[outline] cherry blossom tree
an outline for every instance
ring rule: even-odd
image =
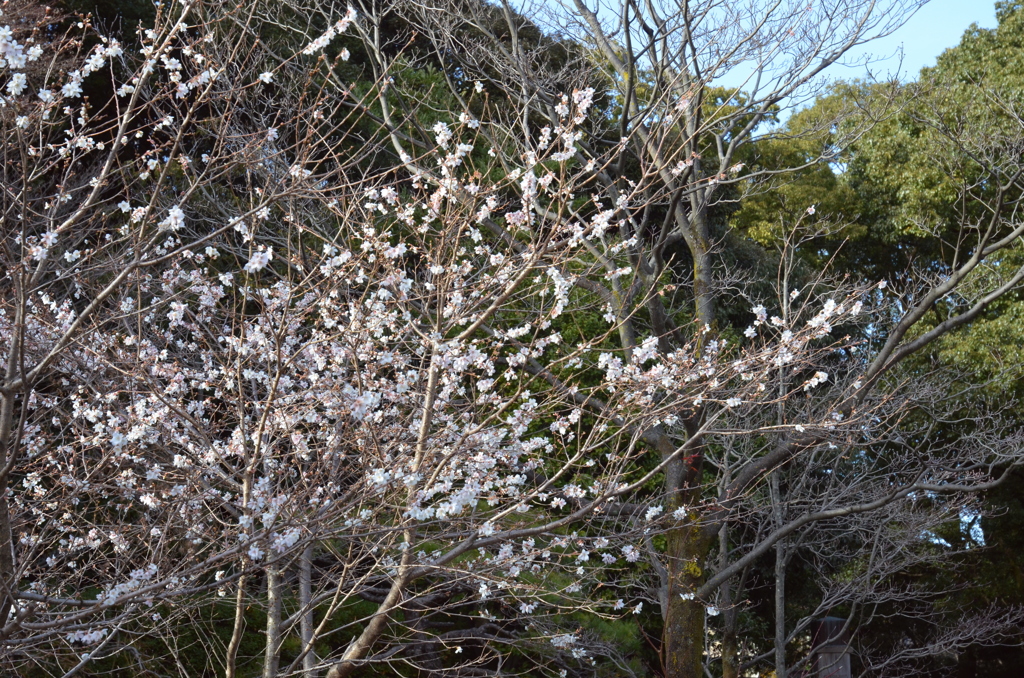
[[[894,30],[920,2],[730,3],[703,2],[494,4],[452,3],[410,0],[399,7],[414,20],[450,73],[448,85],[457,94],[475,77],[517,104],[503,121],[511,139],[526,140],[518,154],[528,157],[558,138],[579,164],[592,168],[594,183],[615,196],[617,210],[595,214],[595,222],[614,221],[618,232],[590,250],[608,274],[597,290],[617,324],[620,349],[628,355],[647,331],[658,337],[658,352],[667,355],[691,338],[685,325],[693,320],[709,329],[704,342],[743,330],[734,310],[737,297],[750,299],[746,337],[755,340],[769,314],[784,338],[791,323],[804,321],[825,272],[800,272],[783,255],[776,271],[741,270],[735,263],[749,255],[721,223],[742,198],[770,189],[789,172],[830,160],[863,132],[842,109],[818,121],[816,127],[835,131],[832,141],[783,169],[759,163],[758,145],[791,132],[774,125],[778,114],[820,91],[826,68],[846,60],[850,50]],[[933,458],[922,440],[898,457],[899,483],[882,460],[876,474],[846,476],[843,491],[802,498],[795,512],[779,493],[779,478],[805,458],[839,462],[867,446],[914,435],[895,429],[908,412],[922,409],[906,386],[945,402],[952,377],[903,372],[914,356],[941,336],[971,322],[1019,285],[1023,272],[1000,255],[1015,247],[1021,232],[1013,209],[1020,189],[1020,162],[1004,158],[1018,144],[937,120],[932,123],[950,135],[950,148],[968,148],[985,181],[965,188],[952,204],[980,207],[991,219],[980,222],[972,209],[962,209],[956,253],[942,272],[906,270],[900,290],[876,292],[887,310],[873,309],[875,326],[863,329],[864,344],[818,370],[780,365],[772,387],[779,396],[809,385],[815,396],[795,409],[757,410],[737,429],[745,435],[774,423],[774,435],[753,436],[741,446],[702,433],[708,409],[693,407],[673,427],[662,424],[644,431],[644,443],[668,462],[661,486],[666,509],[690,508],[689,521],[666,528],[667,546],[649,548],[652,566],[660,575],[653,598],[661,602],[663,669],[668,676],[703,676],[707,648],[707,610],[739,604],[732,588],[755,559],[775,549],[781,576],[786,562],[786,539],[812,523],[825,520],[833,530],[847,517],[880,510],[928,492],[941,493],[949,503],[931,517],[936,521],[960,502],[960,491],[984,490],[1019,462],[1019,445],[1012,423],[991,427],[992,446],[975,447],[960,441]],[[568,140],[556,134],[568,103],[559,87],[571,78],[599,83],[605,116],[581,138]],[[777,576],[776,676],[786,675],[786,647],[802,629],[785,628],[785,577]],[[842,227],[810,203],[798,223],[782,224],[782,233]],[[855,413],[897,405],[868,431],[852,427],[844,440],[837,423]],[[759,502],[776,503],[769,529],[741,534]],[[955,311],[937,325],[926,319],[929,309],[949,303]],[[737,676],[736,649],[725,649],[720,671]],[[981,406],[969,416],[977,423],[987,418]],[[690,445],[686,455],[676,456],[680,445]],[[382,62],[387,47],[376,46]]]
[[[759,344],[727,357],[720,342],[690,345],[661,358],[653,334],[625,356],[601,349],[609,330],[567,345],[554,324],[591,303],[572,294],[579,280],[609,276],[586,252],[607,234],[613,212],[573,224],[558,216],[589,209],[571,194],[586,187],[587,175],[562,152],[496,171],[478,158],[482,123],[463,114],[434,124],[434,147],[382,171],[365,162],[381,142],[353,143],[354,119],[380,105],[388,79],[358,96],[332,82],[322,50],[359,20],[354,10],[341,15],[304,49],[283,60],[259,48],[243,27],[255,18],[200,4],[169,5],[131,48],[100,36],[83,20],[56,34],[49,17],[24,35],[7,30],[6,187],[2,462],[8,489],[3,517],[3,636],[12,670],[42,652],[63,670],[128,648],[127,636],[172,634],[178,608],[234,600],[235,628],[218,661],[233,676],[249,605],[266,610],[264,675],[329,667],[331,676],[346,675],[361,662],[435,655],[462,642],[539,642],[582,660],[575,635],[539,620],[515,635],[498,623],[437,634],[429,624],[432,615],[547,615],[565,607],[614,611],[618,603],[581,596],[591,553],[606,564],[637,561],[638,521],[582,535],[578,521],[620,505],[663,469],[638,467],[643,433],[698,401],[717,402],[723,415],[765,382],[779,347]],[[590,112],[592,90],[567,97],[563,134],[570,138]],[[378,603],[371,615],[334,627],[335,612],[355,596]],[[352,639],[337,656],[316,657],[315,646],[327,630]],[[280,666],[282,640],[297,632],[303,647],[291,667]],[[92,85],[115,91],[95,110],[84,95]],[[801,346],[824,334],[817,325],[805,327]],[[690,385],[666,400],[659,391],[676,383]],[[493,650],[478,650],[466,663],[482,665]],[[558,583],[561,571],[573,572],[574,584]]]
[[[975,489],[990,481],[993,457],[950,468],[914,466],[885,490],[872,483],[824,504],[811,486],[806,512],[784,517],[764,539],[728,554],[714,573],[704,571],[712,538],[741,520],[771,472],[797,459],[828,457],[879,435],[906,410],[887,374],[931,339],[970,319],[1024,275],[1002,279],[944,326],[915,335],[919,318],[993,253],[1011,245],[1021,232],[996,218],[962,268],[918,294],[893,297],[878,284],[816,275],[798,290],[780,283],[775,307],[752,298],[746,337],[726,337],[698,302],[688,315],[672,307],[676,287],[662,257],[666,237],[650,229],[644,215],[673,197],[659,183],[668,175],[710,197],[707,180],[652,164],[637,181],[607,179],[629,144],[594,144],[593,131],[607,121],[591,79],[551,95],[548,126],[508,124],[535,111],[515,98],[496,105],[472,79],[448,109],[410,106],[408,72],[380,46],[379,13],[326,5],[321,14],[196,1],[167,3],[134,44],[120,44],[82,20],[40,14],[27,4],[0,33],[4,58],[3,293],[0,297],[0,465],[6,494],[0,505],[0,637],[4,670],[17,674],[33,664],[54,675],[71,675],[98,661],[184,671],[179,641],[188,625],[204,626],[209,669],[230,677],[245,674],[253,610],[261,610],[262,675],[348,676],[361,667],[496,676],[507,663],[545,675],[592,673],[600,640],[582,620],[628,618],[645,605],[635,583],[649,567],[663,574],[656,597],[674,639],[692,650],[668,649],[669,676],[701,662],[704,618],[722,587],[753,558],[808,523],[875,510],[916,493]],[[362,83],[341,80],[356,47],[367,59]],[[876,347],[854,337],[885,336]],[[651,545],[664,534],[668,552]]]

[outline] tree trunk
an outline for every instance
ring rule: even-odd
[[[739,678],[739,640],[738,636],[739,616],[738,600],[742,595],[745,577],[741,577],[739,582],[726,581],[721,588],[721,605],[723,626],[721,648],[722,674],[723,678]],[[729,553],[724,545],[722,549],[723,553]],[[728,526],[723,526],[722,533],[726,532]],[[721,562],[725,563],[727,559],[723,557]],[[723,537],[722,542],[727,541]]]
[[[398,576],[392,583],[389,592],[374,614],[359,635],[353,639],[339,661],[332,666],[327,674],[327,678],[347,678],[358,668],[358,662],[368,654],[372,645],[384,631],[390,617],[401,603],[405,587],[409,583],[408,574],[412,557],[408,549],[403,555],[403,560],[399,568]]]
[[[737,583],[730,579],[723,583],[720,589],[720,606],[722,613],[722,630],[721,651],[722,673],[723,678],[739,678],[739,648],[738,635],[739,613],[737,602],[744,592],[746,569]],[[721,572],[728,566],[730,554],[729,523],[722,523],[718,536],[719,542],[718,567]],[[721,483],[723,488],[728,487],[732,477],[730,465],[726,462]]]
[[[785,539],[780,539],[775,545],[775,563],[774,567],[775,583],[774,601],[775,611],[775,630],[774,637],[775,673],[776,678],[786,678],[787,673],[786,652],[786,616],[785,612],[786,590],[786,568],[788,559]],[[773,473],[770,482],[774,518],[776,529],[780,529],[784,522],[783,507],[778,473]]]
[[[785,540],[780,540],[776,545],[775,580],[775,638],[774,642],[775,658],[775,672],[776,678],[786,678],[787,673],[786,650],[786,628],[785,605],[786,567]]]
[[[306,653],[303,657],[303,678],[316,678],[315,667],[317,663],[316,654],[311,646],[314,632],[314,613],[312,605],[312,573],[313,545],[309,544],[304,550],[299,560],[299,603],[303,610],[300,622],[300,632],[303,649]]]
[[[238,579],[235,606],[235,616],[232,635],[227,648],[225,663],[225,678],[236,678],[236,663],[237,653],[240,645],[245,623],[244,619],[245,589],[247,577],[243,575]]]
[[[266,633],[265,657],[263,674],[263,678],[276,678],[278,673],[281,641],[280,632],[282,608],[282,572],[276,568],[267,568],[267,597],[268,603]]]
[[[704,579],[704,567],[710,543],[697,526],[691,524],[672,529],[667,533],[668,549],[668,597],[663,635],[665,678],[702,678],[705,631],[705,608],[703,602],[689,598]]]
[[[0,629],[6,624],[14,601],[13,595],[16,591],[14,542],[7,493],[9,474],[5,474],[0,485]],[[12,447],[17,438],[14,433],[14,411],[15,393],[10,391],[0,397],[0,470],[5,469],[18,451]],[[17,329],[11,339],[4,379],[4,384],[10,384],[17,373],[17,367],[21,362],[24,300],[21,293],[21,286],[17,284],[18,276],[12,272],[12,277],[15,281],[18,299],[15,321]],[[23,398],[27,398],[29,389],[24,389]]]
[[[706,207],[695,199],[690,217],[693,243],[688,242],[693,260],[693,280],[694,310],[697,321],[703,326],[713,327],[715,320],[715,306],[712,263],[706,211]]]
[[[738,615],[732,613],[733,620],[727,620],[722,639],[722,674],[723,678],[739,678],[739,649],[738,636],[735,621]]]
[[[9,613],[13,604],[13,595],[16,590],[13,534],[6,490],[8,486],[5,478],[0,487],[0,627],[7,623]],[[11,393],[0,397],[0,469],[5,468],[16,451],[10,448],[14,437],[12,433],[15,395]],[[13,370],[9,362],[8,371],[8,381]]]

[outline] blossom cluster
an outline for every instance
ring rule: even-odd
[[[254,572],[289,566],[308,547],[324,555],[332,575],[319,578],[348,598],[422,568],[442,590],[471,595],[480,615],[512,614],[551,624],[550,647],[584,658],[580,636],[556,627],[560,608],[624,611],[629,587],[608,580],[645,560],[644,536],[684,514],[643,490],[654,472],[641,438],[653,426],[673,430],[688,413],[713,407],[712,422],[770,402],[765,385],[780,365],[811,364],[835,325],[860,312],[859,300],[826,301],[808,322],[777,323],[777,336],[739,348],[698,328],[668,351],[655,331],[645,331],[625,350],[611,348],[604,335],[582,337],[575,327],[601,315],[590,291],[631,285],[635,191],[593,187],[594,164],[581,162],[582,127],[599,93],[583,87],[558,98],[551,124],[523,142],[523,157],[484,153],[479,140],[492,121],[461,111],[435,121],[417,159],[403,151],[383,172],[365,157],[393,154],[395,139],[384,133],[366,143],[334,136],[317,96],[268,87],[282,70],[255,63],[247,71],[221,60],[215,31],[190,28],[183,18],[142,35],[138,54],[125,55],[117,42],[101,40],[59,87],[43,82],[35,131],[25,175],[50,176],[46,195],[21,194],[31,218],[3,223],[7,271],[33,272],[16,284],[7,277],[0,306],[0,372],[31,374],[10,388],[23,410],[9,503],[18,525],[18,610],[68,628],[62,639],[80,646],[104,642],[121,613],[141,618],[155,604],[219,596]],[[60,104],[81,98],[83,79],[121,57],[135,70],[109,69],[119,108],[112,120]],[[40,55],[14,41],[8,28],[0,47],[10,69]],[[315,54],[356,21],[353,9],[303,51]],[[310,76],[306,85],[324,99],[334,95],[329,82]],[[28,86],[15,72],[6,88],[13,97]],[[827,383],[824,370],[812,370],[806,389]],[[258,112],[248,101],[263,96],[276,104]],[[621,328],[622,314],[609,310],[610,333]],[[84,589],[98,592],[83,602],[70,595]],[[767,322],[767,311],[757,307],[755,328]],[[77,171],[58,176],[45,173],[65,165]],[[26,626],[21,637],[49,639]],[[359,102],[369,111],[379,90]],[[593,515],[618,518],[580,524]]]

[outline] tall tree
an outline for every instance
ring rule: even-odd
[[[7,669],[67,674],[124,656],[189,672],[180,649],[188,618],[203,626],[208,670],[240,677],[251,654],[262,675],[348,676],[360,670],[433,674],[601,673],[594,654],[651,599],[662,620],[662,673],[673,678],[704,673],[707,616],[737,610],[745,574],[771,552],[780,596],[794,542],[887,527],[886,558],[849,571],[851,580],[869,582],[932,554],[920,535],[1021,463],[1014,426],[978,428],[974,442],[928,436],[956,400],[944,380],[911,368],[911,360],[1015,291],[1024,271],[1007,263],[1024,230],[1015,217],[1020,157],[976,165],[981,182],[958,193],[950,227],[962,232],[945,269],[902,267],[897,290],[800,256],[822,225],[810,205],[799,207],[775,252],[726,230],[744,191],[775,190],[757,181],[794,168],[755,166],[754,143],[787,134],[769,126],[780,105],[858,42],[898,24],[871,1],[835,4],[623,6],[615,20],[578,2],[557,34],[521,8],[470,4],[330,5],[169,3],[129,49],[74,22],[65,36],[46,21],[2,33],[8,105],[0,117],[7,159],[3,171],[0,462],[7,490],[0,508],[0,635]],[[387,28],[399,9],[438,58],[389,42]],[[745,93],[714,88],[715,74],[743,59],[757,64]],[[792,633],[781,610],[770,645],[778,673],[785,673]],[[999,152],[1006,137],[960,135],[963,146]],[[836,592],[831,601],[877,600],[878,586]],[[720,666],[726,676],[742,670],[735,641]],[[98,83],[117,96],[84,100],[84,87]],[[818,561],[829,566],[852,545],[843,541]],[[834,158],[825,146],[797,166]]]
[[[577,2],[545,14],[553,33],[571,36],[594,51],[593,62],[607,73],[614,99],[604,129],[596,129],[572,151],[579,164],[594,168],[594,182],[618,193],[615,212],[622,241],[609,241],[593,252],[614,281],[600,292],[617,322],[621,349],[626,359],[648,331],[659,338],[659,349],[668,354],[687,336],[690,320],[710,331],[699,343],[735,336],[724,311],[735,282],[723,274],[743,247],[715,224],[715,215],[741,199],[741,190],[777,192],[772,179],[831,161],[867,128],[850,105],[814,120],[799,153],[774,166],[756,162],[756,153],[793,134],[770,125],[780,105],[808,90],[816,75],[855,45],[897,27],[906,4],[876,14],[874,3],[803,4],[625,3],[601,9]],[[730,533],[754,489],[801,456],[813,456],[828,434],[810,434],[783,409],[773,422],[777,432],[735,458],[719,455],[712,439],[701,434],[706,410],[698,406],[672,426],[660,425],[644,432],[644,441],[668,462],[660,496],[669,508],[681,510],[688,519],[667,531],[665,551],[650,555],[662,577],[658,597],[662,608],[665,673],[672,676],[701,676],[706,610],[715,596],[761,554],[810,522],[870,511],[944,483],[921,480],[930,475],[948,478],[950,489],[968,489],[921,460],[901,459],[905,481],[894,490],[884,468],[857,490],[874,487],[872,497],[775,516],[776,524],[732,550]],[[873,328],[869,350],[855,352],[837,368],[857,372],[823,409],[806,408],[802,417],[848,416],[866,406],[878,389],[882,403],[897,397],[886,379],[902,361],[956,327],[977,319],[995,300],[1015,289],[1021,272],[1015,267],[991,279],[936,325],[927,319],[934,307],[946,305],[962,282],[982,281],[986,258],[1011,247],[1017,236],[1013,210],[1018,181],[1017,162],[1004,163],[974,163],[970,168],[988,190],[979,192],[966,185],[938,198],[952,228],[963,233],[948,252],[947,277],[938,279],[904,259],[898,273],[908,281],[884,331]],[[500,33],[493,26],[494,8],[466,6],[457,15],[441,3],[411,2],[408,11],[444,53],[458,56],[462,73],[500,74],[502,86],[534,113],[522,119],[521,136],[559,127],[559,93],[551,89],[552,73],[544,68],[543,50],[528,48],[515,39],[524,22],[507,4]],[[758,298],[756,283],[737,285],[758,301],[772,299],[782,325],[801,313],[794,299],[819,285],[817,276],[793,277],[800,272],[784,263]],[[815,220],[816,199],[807,197],[783,216],[775,239]],[[976,124],[954,141],[1010,156],[1007,137],[991,137]],[[750,68],[744,89],[722,97],[712,86],[726,71],[743,69]],[[810,377],[784,367],[778,373],[782,394]],[[837,460],[862,443],[851,439],[834,445]],[[621,279],[616,253],[628,256],[630,284]],[[844,137],[815,147],[821,129]],[[785,672],[784,646],[777,649],[777,675]],[[519,153],[530,156],[547,137],[526,146]],[[731,553],[711,558],[716,542]],[[603,161],[604,149],[617,146],[613,160]],[[834,181],[828,168],[820,169],[823,181]],[[985,468],[981,458],[962,467]],[[984,212],[989,220],[980,228],[975,220]]]

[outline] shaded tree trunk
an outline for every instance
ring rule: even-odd
[[[785,539],[780,539],[775,545],[775,562],[774,567],[775,589],[774,596],[775,618],[774,640],[775,670],[776,678],[786,678],[787,673],[786,652],[787,637],[786,630],[786,570],[788,559]],[[771,492],[773,503],[776,530],[782,527],[784,520],[779,478],[777,473],[771,476]]]
[[[300,632],[303,649],[307,651],[303,657],[303,678],[316,678],[315,667],[317,663],[317,657],[311,645],[315,628],[313,608],[311,604],[312,598],[312,573],[313,545],[309,544],[304,550],[299,560],[299,602],[303,610],[300,622]]]
[[[4,472],[0,486],[0,588],[0,629],[7,623],[9,613],[13,605],[13,595],[16,589],[13,533],[7,496],[8,474]],[[0,396],[0,470],[6,471],[17,451],[13,447],[17,438],[14,432],[14,411],[15,393],[11,391]],[[5,383],[12,383],[16,375],[22,348],[21,335],[24,326],[22,302],[16,305],[15,325],[19,328],[11,338],[5,373]],[[16,292],[21,302],[21,287],[16,282]],[[18,276],[12,272],[12,278],[17,281]]]
[[[265,656],[263,678],[276,678],[279,666],[281,639],[282,589],[282,572],[276,568],[267,568],[267,596],[268,606],[267,613],[266,636]]]
[[[236,663],[237,655],[245,625],[244,616],[246,576],[242,575],[238,580],[235,604],[235,616],[231,638],[227,647],[225,665],[225,678],[236,678]]]
[[[739,648],[737,623],[739,615],[735,609],[725,611],[726,617],[722,640],[722,678],[739,678]]]
[[[668,552],[668,597],[663,635],[664,663],[667,678],[701,678],[703,674],[703,659],[706,611],[703,603],[690,597],[703,581],[705,561],[709,551],[710,541],[695,524],[687,524],[667,532]]]
[[[15,567],[11,522],[7,497],[5,491],[0,501],[0,588],[0,628],[6,622],[13,603],[13,596],[16,586],[14,579]],[[14,450],[9,449],[12,436],[14,394],[2,396],[2,405],[0,405],[0,468],[6,467],[9,456],[14,454]],[[7,486],[6,481],[0,486],[0,490],[5,490]]]

